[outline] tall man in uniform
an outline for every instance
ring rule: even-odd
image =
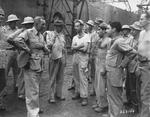
[[[11,68],[12,68],[14,79],[14,89],[16,88],[16,84],[19,70],[18,67],[17,62],[17,58],[18,52],[12,45],[8,44],[7,45],[8,61],[6,67],[6,73],[5,71],[7,81],[8,83],[8,75]],[[7,21],[6,21],[8,25],[7,24],[5,34],[7,40],[8,36],[15,32],[17,29],[17,21],[19,20],[17,16],[13,14],[11,14],[10,16],[9,14]]]
[[[20,60],[20,58],[22,59],[23,54],[24,56],[24,51],[20,51],[20,50],[19,48],[15,48],[18,49],[18,55],[17,59],[18,67],[20,68],[18,78],[17,80],[18,84],[18,98],[20,99],[24,99],[25,97],[25,92],[24,81],[23,68],[21,68],[25,66],[24,65],[23,63],[25,62],[21,62],[24,60]],[[23,22],[20,24],[22,24],[22,28],[20,29],[19,29],[10,35],[8,37],[7,43],[8,42],[15,47],[16,47],[15,43],[15,39],[20,35],[22,34],[20,33],[24,33],[24,31],[28,30],[26,29],[30,29],[32,28],[34,23],[34,19],[33,18],[28,16],[29,17],[25,17]]]
[[[140,63],[141,79],[142,83],[141,81],[141,102],[142,104],[140,117],[149,117],[150,115],[150,12],[148,11],[145,12],[147,13],[142,14],[140,19],[140,23],[141,25],[144,29],[140,34],[138,48],[139,59]]]
[[[43,61],[44,51],[46,51],[47,50],[45,44],[43,36],[41,33],[45,27],[45,21],[42,17],[38,16],[34,18],[34,27],[31,29],[26,30],[25,32],[20,35],[19,36],[16,40],[17,40],[16,42],[19,48],[23,49],[26,53],[29,58],[25,59],[28,60],[26,65],[24,68],[24,72],[25,90],[26,101],[27,113],[27,117],[39,117],[40,108],[39,105],[39,85],[43,68]]]
[[[134,50],[128,45],[130,44],[125,43],[125,39],[121,36],[120,37],[121,26],[120,22],[113,22],[110,24],[111,28],[110,32],[109,32],[112,38],[111,45],[111,46],[107,53],[106,58],[106,62],[107,80],[108,97],[109,109],[109,116],[112,117],[117,117],[120,112],[120,108],[121,109],[123,105],[122,94],[123,76],[122,77],[123,71],[123,69],[119,67],[124,56],[126,56],[130,54],[128,53],[133,53]]]
[[[56,101],[55,97],[56,98],[60,100],[65,100],[65,98],[63,96],[63,90],[64,74],[64,69],[66,65],[66,56],[67,54],[65,46],[66,45],[65,36],[62,31],[63,31],[64,22],[61,20],[55,20],[54,23],[55,28],[54,31],[47,31],[45,32],[47,45],[49,49],[50,49],[52,53],[51,54],[49,65],[49,69],[50,85],[50,97],[49,101],[50,103],[54,103]]]
[[[88,103],[88,80],[87,76],[88,70],[88,55],[87,53],[89,40],[89,36],[83,32],[83,28],[84,24],[82,20],[76,20],[75,23],[75,28],[77,32],[77,35],[73,37],[72,47],[73,53],[74,51],[73,58],[73,76],[75,83],[75,94],[72,98],[73,100],[78,99],[80,99],[81,96],[81,104],[82,106],[86,106]]]

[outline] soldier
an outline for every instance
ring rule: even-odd
[[[7,51],[8,57],[8,61],[6,67],[6,71],[5,73],[7,81],[8,82],[8,78],[9,80],[8,75],[11,68],[12,68],[14,79],[14,90],[16,90],[16,85],[18,84],[16,84],[19,70],[18,67],[17,62],[17,58],[18,52],[12,45],[8,44],[7,43],[7,48],[5,48],[9,51]],[[18,17],[16,15],[12,14],[10,16],[9,14],[7,21],[6,21],[8,25],[7,24],[5,34],[7,40],[9,36],[10,35],[16,31],[17,31],[18,27],[17,29],[17,21],[19,21]],[[8,85],[8,83],[6,84]]]
[[[88,48],[88,44],[90,41],[89,36],[83,32],[83,30],[84,22],[81,20],[76,20],[75,23],[75,28],[77,32],[77,35],[73,37],[72,45],[72,49],[74,53],[73,56],[73,76],[75,83],[75,94],[72,98],[73,100],[80,99],[81,96],[81,104],[82,106],[86,106],[88,103],[88,80],[87,76],[88,70],[88,54],[87,52]]]
[[[100,38],[96,43],[97,49],[96,53],[95,62],[96,68],[95,77],[95,81],[94,85],[96,90],[96,105],[93,105],[92,108],[97,112],[103,112],[107,111],[108,107],[108,103],[106,93],[106,72],[105,65],[106,55],[109,42],[110,44],[111,38],[108,37],[107,33],[108,25],[106,23],[102,23],[101,25],[100,23],[99,30],[97,31],[99,35],[99,39]]]
[[[6,58],[6,51],[5,47],[6,45],[4,33],[4,27],[2,26],[4,19],[5,14],[2,8],[0,8],[0,110],[4,110],[6,109],[3,102],[4,98],[5,87],[6,83],[5,74]]]
[[[91,20],[90,20],[86,23],[87,25],[87,33],[90,39],[89,48],[89,61],[88,65],[89,73],[89,79],[91,79],[93,87],[91,88],[93,88],[90,95],[92,96],[95,95],[94,83],[95,79],[95,61],[96,47],[95,49],[96,45],[95,47],[97,41],[99,40],[99,37],[97,33],[94,29],[94,22]]]
[[[27,113],[27,117],[39,117],[40,108],[39,105],[39,84],[41,79],[41,75],[43,70],[43,61],[44,51],[47,51],[46,45],[45,44],[43,35],[41,33],[45,28],[45,21],[42,17],[38,16],[34,18],[34,27],[31,29],[26,30],[26,31],[17,37],[16,42],[19,48],[20,48],[25,51],[25,57],[27,58],[22,58],[23,61],[24,59],[24,72],[25,90],[26,101]],[[21,61],[21,58],[20,59]]]
[[[121,27],[121,26],[120,22],[113,22],[110,24],[111,28],[110,32],[108,32],[111,36],[112,37],[111,46],[107,53],[106,58],[106,63],[107,81],[108,98],[109,106],[109,116],[112,117],[117,117],[120,113],[120,109],[121,109],[123,105],[122,94],[123,76],[122,77],[123,71],[123,69],[119,68],[119,64],[120,65],[122,60],[124,56],[128,56],[129,52],[130,54],[134,53],[134,50],[128,45],[130,44],[125,43],[125,39],[120,35]]]
[[[64,75],[64,69],[66,65],[66,58],[67,52],[65,47],[66,45],[65,36],[62,31],[63,31],[64,23],[62,20],[55,20],[54,23],[55,28],[54,31],[47,31],[45,32],[47,45],[49,49],[50,49],[52,53],[51,54],[49,65],[49,69],[50,87],[50,95],[49,102],[51,103],[55,103],[56,101],[56,99],[58,99],[62,101],[65,100],[62,93],[63,89]]]
[[[22,35],[20,34],[25,32],[24,31],[33,27],[34,21],[32,17],[25,17],[23,22],[21,23],[23,28],[18,30],[9,36],[7,41],[15,47],[16,47],[15,43],[17,36]],[[18,81],[17,79],[18,83],[18,97],[19,99],[23,99],[24,101],[25,97],[25,91],[24,82],[23,73],[22,64],[22,60],[20,60],[16,62],[18,63],[18,66],[20,69],[19,73],[20,72],[18,76]],[[25,53],[22,51],[20,51],[18,47],[17,49],[19,50],[19,56],[18,54],[17,60],[18,60],[19,57],[19,60],[21,56],[22,59],[22,55]]]
[[[145,30],[141,31],[139,38],[138,51],[140,64],[141,78],[141,107],[142,105],[141,110],[140,117],[149,117],[150,115],[150,37],[149,39],[150,35],[150,11],[146,11],[146,13],[142,14],[140,18],[140,24],[143,28]]]

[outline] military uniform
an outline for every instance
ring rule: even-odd
[[[31,52],[30,54],[25,52],[26,53],[24,57],[26,57],[26,58],[19,59],[22,60],[26,61],[23,63],[25,64],[24,68],[24,72],[25,90],[26,102],[27,112],[27,116],[30,117],[39,117],[39,108],[40,110],[39,103],[39,84],[41,79],[41,75],[43,70],[43,60],[44,52],[43,50],[45,46],[45,44],[44,40],[43,35],[36,30],[34,26],[32,29],[29,29],[20,34],[16,41],[19,47],[26,51],[30,50]]]
[[[123,78],[123,69],[119,67],[123,58],[126,54],[124,53],[132,52],[132,48],[127,44],[123,38],[124,37],[119,36],[115,38],[113,43],[111,42],[112,44],[110,48],[107,53],[106,58],[106,63],[107,79],[108,96],[109,108],[109,113],[110,117],[115,117],[120,113],[120,109],[121,109],[123,105],[122,94]]]

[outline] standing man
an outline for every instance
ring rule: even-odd
[[[23,32],[25,33],[21,33],[16,40],[16,42],[19,48],[20,48],[26,52],[26,58],[26,63],[24,67],[24,72],[25,90],[26,101],[27,113],[27,117],[39,117],[40,108],[39,105],[39,85],[43,68],[43,61],[44,51],[46,51],[47,50],[45,44],[43,35],[40,33],[45,29],[45,25],[46,23],[44,19],[42,17],[38,16],[34,18],[34,27],[25,31]]]
[[[91,87],[93,88],[91,92],[91,95],[95,95],[94,80],[95,82],[95,63],[96,49],[96,43],[99,39],[99,37],[97,33],[94,29],[94,22],[91,20],[90,20],[86,23],[87,25],[87,33],[90,39],[89,48],[89,61],[88,65],[89,73],[89,80],[90,78],[93,86]]]
[[[95,111],[98,112],[104,112],[108,110],[108,103],[106,93],[106,72],[105,63],[107,51],[108,45],[110,43],[111,39],[107,36],[107,32],[105,31],[109,28],[108,27],[106,23],[102,23],[101,25],[100,23],[99,30],[97,31],[99,35],[99,39],[96,44],[97,48],[95,60],[96,69],[95,76],[95,83],[94,83],[96,94],[96,105],[94,105],[92,106]]]
[[[141,25],[144,29],[140,34],[138,48],[139,59],[140,63],[141,79],[142,82],[141,87],[141,102],[142,104],[140,117],[149,117],[150,115],[150,11],[146,11],[146,13],[142,14],[140,19],[140,23]]]
[[[8,57],[8,61],[6,65],[6,73],[5,71],[7,81],[8,83],[8,78],[9,80],[8,75],[11,68],[12,68],[14,79],[14,91],[16,88],[17,83],[16,85],[19,69],[18,70],[17,60],[18,52],[12,45],[8,44],[7,43],[7,48],[5,48],[9,51],[7,51]],[[13,33],[18,29],[17,26],[17,21],[19,20],[17,16],[13,14],[11,14],[10,16],[9,14],[7,21],[6,21],[8,25],[7,24],[5,33],[6,39]]]
[[[107,87],[108,93],[109,111],[109,116],[112,117],[116,117],[118,116],[123,105],[122,94],[123,76],[123,69],[119,67],[124,56],[127,56],[128,54],[133,52],[132,48],[126,43],[124,38],[120,35],[121,27],[121,26],[120,22],[113,22],[110,24],[111,28],[110,32],[108,32],[111,36],[112,37],[111,46],[107,53],[106,58],[106,62],[107,80]]]
[[[89,40],[89,36],[83,32],[83,30],[84,22],[81,20],[76,20],[75,23],[75,28],[77,32],[77,35],[73,37],[72,45],[72,49],[74,53],[73,56],[73,76],[75,83],[75,94],[72,98],[73,100],[80,99],[81,96],[81,104],[82,106],[86,106],[88,103],[88,80],[87,76],[88,70],[88,52],[87,54]]]
[[[18,77],[17,82],[18,80],[18,98],[21,99],[25,99],[25,93],[24,80],[23,69],[24,65],[24,61],[22,60],[21,60],[24,54],[24,51],[20,51],[18,47],[17,50],[18,48],[18,55],[17,59],[18,67],[20,68]],[[34,23],[34,19],[31,17],[25,17],[23,22],[21,23],[22,25],[22,29],[17,30],[17,31],[10,35],[9,36],[7,42],[8,42],[14,46],[15,47],[16,47],[15,43],[15,39],[20,35],[22,34],[20,33],[24,33],[24,31],[28,30],[26,29],[30,29],[32,28]]]
[[[4,31],[4,27],[2,26],[4,19],[5,14],[2,8],[0,8],[0,111],[3,110],[5,110],[6,109],[3,102],[4,100],[5,85],[6,85],[5,73],[6,61],[6,55],[7,55],[5,46],[7,45],[6,41],[5,40]]]
[[[64,76],[64,72],[66,64],[66,58],[67,52],[65,47],[66,45],[65,36],[62,31],[63,31],[64,23],[62,20],[55,20],[54,23],[55,28],[54,31],[47,31],[45,32],[47,45],[49,49],[50,49],[52,53],[51,54],[49,65],[49,69],[50,87],[50,97],[49,102],[51,103],[55,103],[56,101],[55,97],[56,98],[60,100],[65,100],[62,93],[63,88]]]

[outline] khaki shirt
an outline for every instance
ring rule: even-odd
[[[29,50],[31,50],[31,55],[29,60],[30,64],[30,69],[34,70],[35,71],[39,72],[43,71],[43,59],[44,53],[43,48],[44,50],[45,44],[44,39],[42,34],[37,32],[37,31],[34,26],[32,29],[28,29],[26,30],[17,37],[15,41],[19,47],[20,48],[21,48],[26,51],[27,50],[31,49]]]
[[[123,73],[121,69],[122,68],[119,68],[120,63],[121,65],[122,60],[126,53],[127,52],[131,51],[132,50],[131,46],[128,46],[130,45],[126,43],[124,38],[120,36],[119,36],[115,39],[113,40],[115,40],[108,51],[106,57],[106,70],[111,73],[112,73],[110,78],[110,75],[109,78],[113,86],[120,86],[118,87],[122,86],[122,77],[123,79],[122,73]]]
[[[52,46],[52,51],[51,58],[54,60],[61,58],[62,58],[65,50],[66,40],[65,42],[65,37],[63,33],[58,33],[55,31],[46,31],[47,35],[46,36],[46,40],[48,47],[49,45]]]
[[[88,34],[90,39],[89,50],[90,53],[92,57],[95,57],[98,50],[98,45],[97,47],[98,44],[99,38],[100,40],[99,36],[96,31],[92,31],[94,32]]]

